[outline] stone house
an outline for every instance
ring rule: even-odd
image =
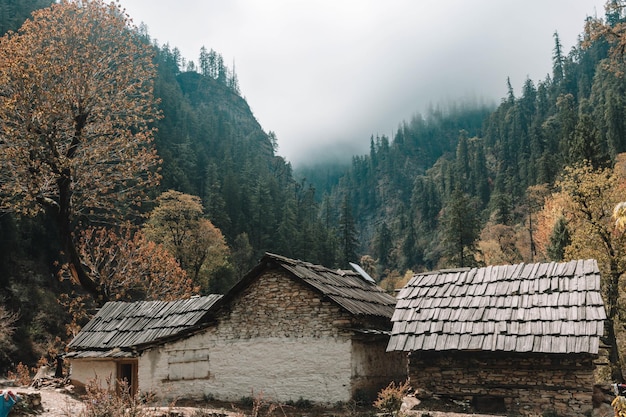
[[[449,270],[421,273],[414,276],[398,294],[392,333],[387,350],[391,352],[408,352],[408,374],[411,385],[420,394],[433,394],[457,400],[471,401],[477,411],[506,413],[510,415],[540,415],[551,410],[559,415],[582,416],[592,408],[594,369],[606,317],[600,290],[600,274],[595,260],[579,260],[565,263],[545,263],[492,266],[481,268]]]
[[[139,384],[138,372],[140,367],[152,365],[145,360],[145,354],[155,348],[169,342],[192,336],[205,327],[209,310],[223,296],[218,294],[169,302],[159,301],[121,302],[107,302],[68,345],[69,351],[64,357],[70,361],[72,383],[79,388],[83,388],[88,382],[97,378],[100,385],[104,386],[107,381],[125,380],[133,394],[140,389],[144,392],[144,386]],[[187,352],[185,358],[178,358],[177,353],[173,351],[171,360],[173,373],[176,367],[185,368],[189,355],[193,356],[196,352]],[[202,372],[203,364],[196,364],[198,368],[184,370],[192,372]]]
[[[263,398],[283,402],[303,399],[322,404],[333,404],[361,397],[372,398],[387,383],[406,379],[406,355],[401,352],[386,353],[396,299],[384,292],[363,273],[332,269],[267,253],[259,263],[224,296],[212,296],[151,306],[150,302],[130,303],[108,302],[69,345],[74,378],[83,383],[96,374],[126,377],[129,373],[134,386],[141,392],[151,392],[162,398],[213,398],[232,401],[263,394]],[[154,316],[155,311],[177,311],[171,316]],[[164,329],[180,326],[177,334]],[[183,306],[191,307],[188,315]]]

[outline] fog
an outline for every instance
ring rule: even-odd
[[[313,159],[348,158],[368,151],[370,135],[392,135],[402,121],[426,110],[428,106],[468,99],[497,104],[507,93],[507,76],[517,93],[528,77],[536,83],[551,73],[555,31],[559,34],[564,53],[568,53],[582,33],[586,16],[604,16],[604,0],[451,0],[444,2],[433,0],[316,0],[304,1],[282,0],[182,0],[175,2],[163,0],[120,0],[136,24],[144,22],[158,43],[178,47],[185,58],[197,61],[202,45],[221,53],[229,67],[235,67],[241,91],[265,131],[274,131],[278,139],[278,153],[297,166]]]

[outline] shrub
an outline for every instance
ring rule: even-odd
[[[251,412],[251,417],[260,417],[262,416],[269,417],[273,416],[274,412],[278,406],[270,401],[265,400],[263,392],[261,392],[255,396],[253,400],[253,404]]]
[[[410,388],[408,381],[396,386],[395,382],[391,382],[387,387],[382,389],[378,394],[377,400],[375,401],[373,405],[382,412],[393,416],[397,415],[400,410],[403,400]]]
[[[240,398],[239,403],[244,407],[245,407],[249,408],[253,406],[254,402],[254,398],[251,396],[244,396]]]
[[[22,386],[26,386],[30,385],[31,381],[31,376],[30,371],[27,365],[20,362],[16,365],[15,371],[8,371],[8,379],[15,381],[17,385]]]
[[[123,381],[118,381],[118,386],[114,387],[110,379],[106,380],[106,388],[101,386],[100,382],[97,378],[88,382],[86,386],[86,393],[83,400],[85,407],[77,417],[148,417],[149,413],[143,406],[139,396],[131,394],[128,385]]]
[[[313,407],[313,403],[309,400],[302,397],[301,397],[296,401],[290,400],[286,402],[286,405],[291,406],[298,409],[309,409]]]

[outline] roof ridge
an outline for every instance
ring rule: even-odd
[[[283,256],[270,253],[266,253],[266,257],[273,260],[312,289],[327,297],[348,312],[355,315],[365,315],[391,318],[396,301],[394,296],[387,293],[377,285],[364,279],[360,273],[351,269],[334,269],[304,261],[291,259]]]

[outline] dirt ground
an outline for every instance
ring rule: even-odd
[[[43,411],[35,415],[42,417],[79,417],[84,409],[84,405],[79,396],[74,394],[63,388],[59,388],[45,387],[40,389],[19,387],[2,387],[1,389],[5,391],[10,390],[24,397],[28,394],[40,393]],[[226,417],[234,417],[242,415],[229,410],[216,409],[212,410],[195,407],[147,407],[151,414],[158,416],[179,417],[202,416],[207,417],[211,412],[215,415],[223,415]],[[16,406],[9,416],[10,417],[21,415],[14,412],[17,408]],[[200,409],[203,413],[197,413]]]
[[[2,387],[1,390],[10,390],[21,395],[36,393],[40,393],[43,410],[38,416],[45,417],[79,417],[84,406],[79,396],[73,394],[62,388],[45,387],[40,389],[19,387]],[[154,416],[199,417],[217,416],[234,417],[241,417],[252,414],[249,410],[241,409],[229,404],[192,406],[147,407]],[[274,416],[301,415],[311,417],[317,415],[326,417],[335,416],[356,417],[360,415],[373,416],[374,410],[303,410],[299,411],[293,410],[276,409],[273,413]],[[416,410],[408,414],[418,417],[424,416],[437,417],[497,417],[490,415],[466,414],[449,412],[422,410]],[[265,415],[262,411],[259,415]]]
[[[27,394],[40,393],[43,412],[37,415],[43,416],[60,417],[78,416],[82,408],[82,401],[75,396],[73,396],[63,389],[48,388],[40,389],[36,389],[27,387],[1,386],[2,391],[11,391],[24,398]],[[10,414],[12,416],[16,414],[12,411]],[[14,410],[18,409],[17,405]]]
[[[39,393],[41,397],[43,410],[38,416],[45,417],[79,417],[84,406],[81,400],[77,395],[73,395],[64,388],[58,388],[46,387],[39,389],[19,387],[1,387],[2,390],[11,390],[19,394]],[[240,417],[253,415],[250,410],[240,409],[230,404],[218,404],[189,406],[148,407],[150,413],[156,417],[215,417],[219,416],[230,417]],[[341,417],[357,417],[361,415],[374,416],[374,410],[291,410],[277,408],[271,415],[279,417],[287,416],[328,417],[334,416]],[[435,411],[424,409],[406,412],[408,416],[421,417],[502,417],[500,416],[442,411]],[[613,417],[612,407],[608,406],[602,409],[594,409],[593,417]],[[267,415],[263,412],[257,413],[261,416]]]

